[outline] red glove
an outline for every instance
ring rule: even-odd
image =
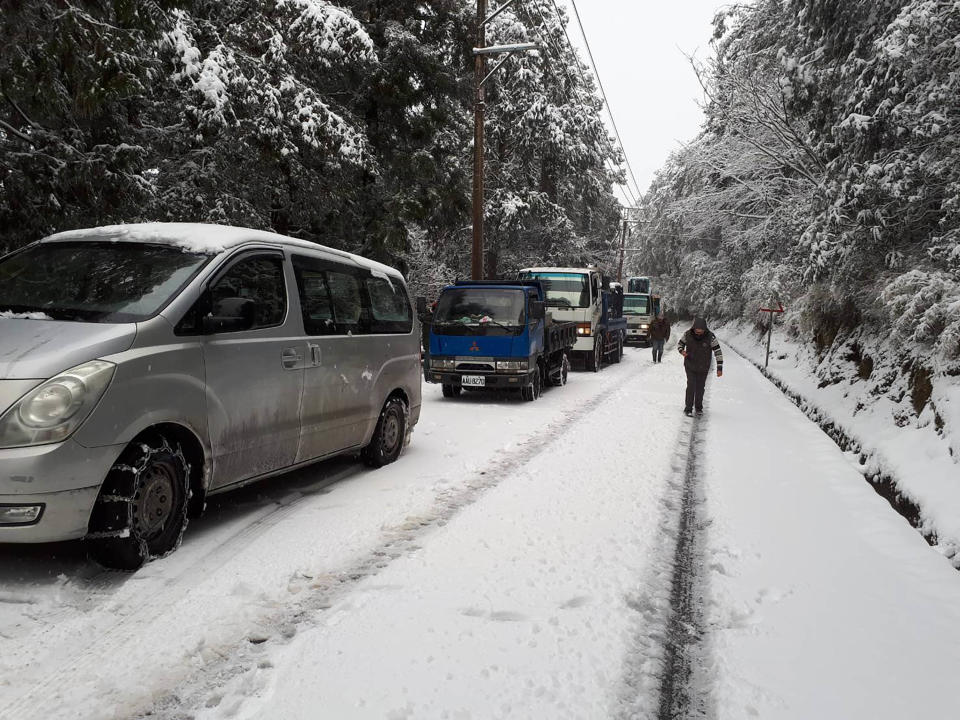
[[[717,372],[717,377],[722,377],[723,373],[724,372],[720,369],[718,369]]]

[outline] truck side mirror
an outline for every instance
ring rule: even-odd
[[[529,313],[531,320],[541,320],[545,318],[545,304],[543,301],[531,299],[529,303]]]
[[[416,309],[418,314],[422,316],[426,314],[427,310],[427,304],[426,297],[422,296],[418,296],[416,299]]]

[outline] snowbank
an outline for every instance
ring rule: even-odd
[[[929,375],[922,368],[910,366],[904,353],[890,340],[873,338],[864,334],[854,334],[819,355],[814,345],[802,343],[775,329],[767,375],[844,448],[859,452],[861,473],[955,565],[960,569],[960,379]],[[719,338],[726,344],[762,368],[765,356],[765,336],[761,338],[752,325],[730,324],[718,329]]]
[[[706,632],[711,671],[707,679],[715,707],[707,716],[722,720],[765,720],[957,718],[956,668],[960,666],[960,576],[862,481],[857,455],[842,452],[745,361],[731,351],[724,376],[709,387],[704,452],[706,563],[710,599]]]

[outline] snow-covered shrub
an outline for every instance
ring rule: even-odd
[[[929,361],[932,366],[943,372],[952,372],[960,369],[960,283],[949,274],[941,271],[912,270],[899,276],[887,284],[882,290],[881,299],[888,313],[893,336],[899,340],[913,344],[915,354]]]

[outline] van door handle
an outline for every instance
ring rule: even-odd
[[[320,346],[316,344],[308,343],[308,347],[310,355],[311,362],[313,366],[320,366],[322,362],[322,355]]]
[[[282,364],[285,369],[294,369],[300,364],[303,358],[297,351],[297,348],[285,348],[282,352]]]

